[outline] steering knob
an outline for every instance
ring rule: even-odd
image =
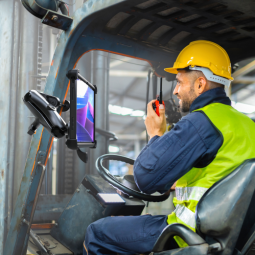
[[[134,180],[134,176],[132,175],[126,175],[122,177],[115,177],[120,183],[127,187],[136,191],[140,192],[140,191],[136,184]]]

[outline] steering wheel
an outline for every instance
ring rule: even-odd
[[[127,175],[123,177],[121,177],[113,176],[103,165],[103,161],[106,160],[115,160],[124,162],[129,164],[134,165],[134,160],[130,158],[119,155],[111,154],[107,154],[100,156],[96,161],[96,166],[97,170],[102,177],[104,179],[111,184],[111,185],[120,190],[124,193],[139,199],[141,200],[153,202],[161,202],[165,200],[169,197],[169,194],[157,195],[151,195],[141,192],[137,186],[136,186],[133,175]]]

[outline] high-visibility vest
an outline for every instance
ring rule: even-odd
[[[176,196],[173,200],[176,210],[168,216],[167,224],[180,223],[185,225],[196,232],[195,210],[198,202],[206,191],[215,183],[230,173],[246,160],[255,157],[255,123],[249,118],[236,110],[230,106],[219,103],[213,103],[194,111],[199,111],[205,114],[209,120],[219,132],[222,136],[223,142],[215,157],[208,166],[201,168],[194,167],[177,181],[176,186]],[[174,237],[180,247],[184,247],[188,245],[179,237]]]

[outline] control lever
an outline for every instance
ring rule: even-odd
[[[52,254],[44,245],[43,243],[33,230],[30,229],[30,236],[34,243],[40,251],[41,253],[41,255],[47,255]]]

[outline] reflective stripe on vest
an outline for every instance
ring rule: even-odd
[[[187,187],[179,188],[181,187],[176,187],[175,192],[176,192],[176,196],[177,200],[181,201],[185,201],[192,200],[199,201],[203,195],[208,189],[207,188],[199,187]]]
[[[174,211],[177,217],[186,224],[195,229],[196,225],[195,217],[195,213],[193,212],[183,205],[177,204],[175,211]]]

